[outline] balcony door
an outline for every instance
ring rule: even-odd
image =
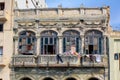
[[[100,31],[92,30],[93,31],[88,31],[85,35],[85,50],[86,54],[101,54],[103,49],[102,48],[103,44],[103,40],[102,33]]]
[[[68,51],[74,52],[78,52],[79,54],[80,50],[80,33],[74,30],[67,30],[69,31],[65,31],[63,34],[63,52],[70,52]]]
[[[42,35],[41,40],[41,54],[49,55],[53,55],[57,53],[57,44],[58,46],[57,41],[57,33],[53,31],[46,31],[41,34]]]

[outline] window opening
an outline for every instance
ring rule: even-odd
[[[27,55],[31,55],[35,53],[35,47],[36,45],[35,44],[36,40],[35,42],[36,37],[35,39],[35,34],[33,32],[29,31],[25,31],[21,33],[20,32],[19,41],[19,53],[22,54]]]
[[[55,46],[59,45],[57,43],[57,33],[53,31],[45,31],[41,33],[41,37],[42,35],[41,40],[41,54],[43,54],[48,55],[48,54],[52,55],[56,54],[57,50],[57,47]]]
[[[5,6],[5,4],[4,3],[0,3],[0,10],[4,10]]]
[[[0,24],[0,32],[4,31],[3,30],[3,24]]]

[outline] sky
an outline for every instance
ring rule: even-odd
[[[120,0],[46,0],[46,2],[49,8],[50,7],[58,7],[58,5],[62,5],[62,7],[66,7],[70,8],[75,7],[80,7],[81,3],[82,4],[86,7],[99,7],[106,6],[110,6],[110,24],[113,28],[114,29],[119,29],[120,31]]]
[[[113,29],[117,30],[118,28],[120,31],[120,0],[46,0],[46,1],[48,8],[54,8],[55,6],[55,8],[59,6],[57,5],[62,5],[63,8],[74,8],[72,7],[77,8],[79,8],[81,4],[83,4],[85,8],[86,7],[99,7],[106,6],[110,6],[110,24],[113,28]],[[18,0],[17,1],[22,4],[21,6],[25,6],[26,5],[23,5],[23,1],[25,2],[25,0]],[[29,5],[32,5],[30,2]],[[30,1],[32,0],[27,0]]]

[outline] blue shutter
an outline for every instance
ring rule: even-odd
[[[76,38],[76,52],[79,52],[79,38]]]
[[[66,41],[65,43],[66,40],[64,36],[63,41],[63,52],[67,51],[66,50]]]
[[[102,52],[102,40],[103,39],[99,38],[99,54],[103,53]]]
[[[43,54],[43,38],[41,38],[41,54]]]

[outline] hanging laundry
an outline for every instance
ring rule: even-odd
[[[57,63],[59,63],[59,60],[62,64],[63,62],[63,61],[60,55],[58,54],[56,55]]]

